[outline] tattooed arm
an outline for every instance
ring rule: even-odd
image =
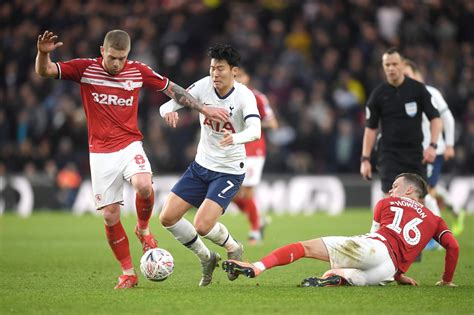
[[[183,88],[175,83],[170,81],[169,85],[163,92],[170,97],[176,101],[181,106],[190,108],[196,110],[207,117],[212,120],[223,121],[228,121],[228,114],[226,110],[221,108],[217,108],[204,105],[195,98]]]

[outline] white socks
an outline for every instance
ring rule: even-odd
[[[258,262],[253,263],[253,266],[262,271],[264,271],[266,268],[262,262],[258,261]]]
[[[129,269],[123,270],[123,274],[126,275],[136,275],[134,268]]]
[[[429,194],[428,193],[425,197],[425,206],[434,214],[438,216],[441,216],[441,213],[439,207],[435,198]]]
[[[210,252],[209,250],[200,238],[193,225],[189,221],[182,217],[176,224],[165,228],[171,232],[178,241],[188,248],[198,256],[201,261],[206,261],[210,259]]]
[[[239,248],[239,244],[235,241],[228,231],[226,227],[222,224],[218,222],[217,222],[207,235],[203,236],[218,245],[225,248],[228,252],[232,252],[238,249]]]

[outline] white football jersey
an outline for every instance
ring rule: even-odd
[[[209,106],[224,108],[228,110],[229,116],[229,121],[224,123],[213,121],[200,114],[201,134],[197,150],[197,154],[195,159],[197,163],[206,168],[213,171],[234,174],[244,174],[246,171],[246,154],[244,144],[236,144],[225,147],[220,146],[219,143],[223,138],[223,133],[225,128],[234,134],[241,132],[246,128],[245,119],[260,119],[255,96],[246,86],[234,80],[233,87],[229,93],[223,97],[220,97],[215,90],[210,75],[190,85],[187,91],[201,102]],[[182,106],[177,103],[172,99],[160,107],[160,113],[162,117],[167,113],[180,109]]]
[[[454,144],[454,119],[449,109],[448,105],[444,99],[440,91],[432,86],[426,85],[426,89],[428,90],[432,97],[432,102],[439,112],[441,118],[443,122],[443,126],[444,136],[442,131],[438,139],[436,153],[438,155],[443,154],[445,150],[447,144],[453,146]],[[426,115],[424,113],[422,119],[423,141],[423,148],[426,149],[429,145],[431,137],[430,127],[430,123]]]

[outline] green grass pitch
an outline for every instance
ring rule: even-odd
[[[408,273],[420,283],[420,287],[399,286],[395,284],[384,287],[298,288],[297,284],[305,277],[322,274],[328,267],[326,263],[304,259],[290,265],[270,270],[257,279],[239,279],[230,283],[221,268],[217,269],[212,284],[205,288],[198,287],[200,276],[200,264],[194,255],[172,238],[170,234],[160,226],[157,217],[153,217],[151,226],[162,247],[170,251],[175,259],[175,272],[168,280],[158,283],[150,282],[141,277],[137,289],[118,291],[112,289],[121,272],[107,244],[101,217],[89,215],[78,217],[65,213],[39,212],[28,219],[22,219],[8,213],[0,218],[0,314],[400,314],[404,313],[425,314],[474,314],[474,216],[467,216],[465,232],[458,238],[461,246],[460,258],[454,280],[460,286],[456,288],[435,287],[434,283],[439,280],[443,270],[444,251],[424,252],[423,261],[412,266]],[[272,221],[267,230],[264,244],[256,247],[246,246],[245,259],[253,262],[275,248],[291,242],[329,235],[352,235],[366,233],[371,226],[371,214],[369,210],[346,211],[343,215],[333,217],[320,213],[310,216],[272,216]],[[247,224],[243,215],[225,215],[222,220],[237,239],[246,240]],[[136,268],[140,258],[141,248],[133,232],[135,218],[131,216],[122,219],[129,237],[133,258]],[[224,250],[206,241],[210,248],[225,256]],[[447,216],[448,223],[453,220]]]

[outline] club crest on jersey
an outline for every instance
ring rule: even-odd
[[[234,106],[230,106],[229,109],[230,110],[229,115],[231,118],[233,116],[233,112],[232,112],[235,107]]]
[[[125,83],[125,85],[124,89],[128,91],[133,91],[134,89],[133,83],[135,83],[131,80],[127,80],[123,83]]]
[[[413,117],[417,114],[417,103],[415,102],[408,102],[410,103],[405,103],[405,111],[408,116]]]
[[[214,121],[207,118],[206,117],[203,123],[205,125],[206,125],[213,130],[217,132],[222,132],[225,130],[227,130],[231,132],[231,133],[235,133],[235,129],[234,128],[230,122],[226,122],[222,124],[221,122]]]

